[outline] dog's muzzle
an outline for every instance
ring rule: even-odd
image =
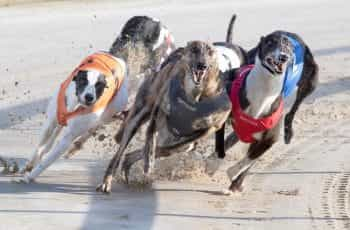
[[[269,56],[265,58],[265,66],[270,72],[274,73],[281,74],[284,72],[284,68],[285,68],[289,60],[289,56],[286,54],[282,53],[275,57]]]

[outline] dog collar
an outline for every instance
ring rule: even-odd
[[[239,92],[244,81],[248,74],[254,67],[254,65],[248,65],[239,69],[237,77],[232,84],[231,89],[230,98],[232,105],[232,124],[234,131],[240,140],[247,143],[252,143],[256,141],[253,135],[256,133],[268,130],[276,126],[280,119],[283,113],[283,100],[281,100],[277,109],[272,113],[269,116],[257,119],[254,118],[245,113],[242,109],[239,100]]]
[[[216,119],[206,119],[210,116],[214,114],[218,114],[224,111],[230,111],[231,107],[230,100],[227,94],[223,89],[221,93],[214,97],[209,98],[205,98],[198,102],[190,101],[187,97],[179,79],[175,77],[175,78],[171,80],[170,85],[169,94],[170,112],[167,118],[167,122],[168,128],[175,137],[185,137],[185,140],[194,135],[196,136],[198,132],[202,133],[214,125]]]
[[[98,111],[99,110],[107,107],[107,106],[111,101],[118,90],[119,90],[124,78],[124,73],[125,69],[120,61],[111,55],[107,53],[103,52],[99,52],[91,55],[84,59],[81,63],[61,85],[58,95],[57,104],[57,119],[59,124],[63,126],[67,126],[67,121],[73,117],[80,115]],[[68,112],[66,102],[66,90],[76,74],[80,71],[88,71],[91,70],[95,70],[103,74],[106,78],[107,86],[98,100],[92,105],[88,107],[84,107],[80,106],[74,111]]]

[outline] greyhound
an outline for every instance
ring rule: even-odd
[[[204,42],[196,41],[187,43],[186,47],[177,49],[163,64],[159,72],[152,76],[147,77],[141,86],[139,90],[133,107],[125,122],[124,130],[121,130],[122,136],[119,149],[111,161],[106,171],[103,183],[98,186],[96,190],[106,193],[111,192],[111,188],[113,175],[121,170],[126,170],[126,178],[130,167],[123,167],[132,164],[143,157],[145,161],[144,170],[147,178],[151,180],[151,175],[155,157],[163,153],[170,154],[171,150],[183,146],[213,133],[220,128],[227,118],[231,108],[228,97],[223,89],[221,80],[219,74],[216,52],[212,45]],[[126,164],[124,164],[124,152],[128,144],[141,125],[148,120],[150,120],[146,134],[146,143],[142,152],[138,152],[127,159]],[[182,116],[186,117],[185,121]]]
[[[240,140],[249,144],[246,156],[238,163],[228,169],[227,173],[232,182],[229,188],[229,192],[241,191],[244,178],[249,170],[260,156],[264,154],[278,139],[284,111],[283,101],[290,96],[293,91],[297,89],[296,99],[291,109],[285,117],[285,132],[284,141],[289,144],[293,135],[292,122],[296,111],[305,97],[311,94],[316,88],[318,81],[318,67],[309,48],[299,36],[293,33],[281,31],[276,31],[261,39],[257,47],[248,52],[248,56],[253,65],[245,66],[237,70],[233,70],[229,71],[228,76],[230,76],[229,92],[232,105],[232,122],[235,135],[231,135],[224,141],[224,126],[218,131],[219,135],[216,135],[216,147],[219,157],[225,157],[225,151]]]

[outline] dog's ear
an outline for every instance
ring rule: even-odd
[[[261,47],[264,42],[265,38],[266,37],[262,36],[261,35],[259,45],[258,44],[258,49],[259,51]]]
[[[262,36],[260,37],[260,41],[257,47],[256,48],[256,55],[260,55],[261,53],[262,46],[264,42],[265,38],[266,37]],[[254,55],[254,59],[255,61],[255,57]]]
[[[72,81],[76,81],[74,82],[78,81],[79,78],[83,76],[83,71],[79,71],[77,72],[76,72],[74,77],[73,77]]]
[[[75,82],[78,80],[79,76],[79,73],[80,72],[76,73],[72,80],[72,81],[76,81]]]

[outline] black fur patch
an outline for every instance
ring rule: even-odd
[[[73,81],[75,81],[76,85],[76,96],[78,96],[84,91],[86,87],[89,83],[87,75],[87,71],[79,71],[75,77],[74,75]],[[103,74],[101,74],[98,76],[98,80],[95,84],[95,89],[96,101],[103,93],[103,92],[107,85],[107,83]]]
[[[96,100],[103,94],[105,87],[106,89],[107,83],[105,77],[105,76],[101,74],[98,79],[98,80],[95,84]]]
[[[75,77],[74,75],[73,81],[75,81],[76,85],[76,96],[79,96],[84,90],[88,84],[87,71],[79,71]]]

